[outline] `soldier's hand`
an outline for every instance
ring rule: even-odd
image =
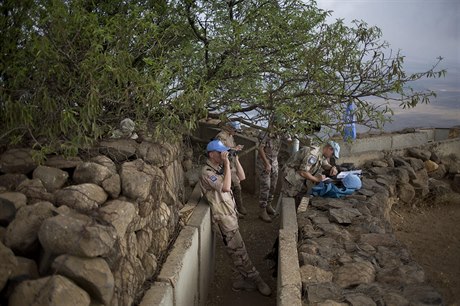
[[[265,172],[267,173],[271,173],[272,166],[270,164],[266,164],[268,165],[265,165]]]
[[[228,156],[229,152],[227,151],[223,151],[225,152],[221,152],[221,158],[224,164],[224,165],[229,164],[229,160]]]
[[[237,145],[235,148],[236,151],[241,151],[243,149],[244,145]]]
[[[330,171],[329,175],[332,176],[334,176],[338,174],[338,171],[336,167],[334,165],[330,170]]]

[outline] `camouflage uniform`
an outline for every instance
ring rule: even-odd
[[[246,248],[239,231],[237,212],[235,208],[235,204],[232,192],[222,192],[222,188],[224,176],[222,167],[215,168],[209,160],[202,170],[200,178],[200,185],[203,194],[210,206],[211,210],[213,229],[219,236],[221,236],[226,247],[227,252],[231,258],[234,266],[233,271],[233,278],[238,279],[249,279],[255,281],[259,278],[259,273],[254,266],[249,258]]]
[[[323,156],[320,148],[315,146],[302,148],[289,158],[283,168],[283,177],[284,175],[282,190],[285,195],[292,197],[308,192],[315,183],[306,179],[299,174],[298,171],[304,171],[308,172],[314,176],[321,174],[323,169],[330,170],[331,166]]]
[[[244,213],[243,209],[242,192],[240,181],[236,173],[236,168],[234,159],[231,159],[231,171],[232,189],[237,207],[239,211]],[[233,136],[227,130],[223,130],[216,135],[215,139],[219,140],[226,146],[230,148],[235,148],[236,144]]]
[[[272,202],[274,198],[274,194],[276,187],[278,179],[278,155],[280,150],[281,144],[281,138],[277,135],[266,132],[261,132],[259,135],[259,145],[264,147],[264,151],[266,156],[270,163],[272,168],[270,173],[265,173],[265,166],[263,160],[259,157],[257,160],[257,168],[259,175],[260,185],[260,189],[259,204],[261,208],[265,208]]]

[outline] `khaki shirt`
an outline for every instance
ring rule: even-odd
[[[289,196],[295,196],[300,192],[309,190],[315,183],[307,180],[298,173],[298,171],[304,171],[308,172],[314,176],[321,174],[323,168],[327,170],[332,167],[324,156],[323,156],[320,148],[315,146],[303,147],[292,156],[289,159],[286,163],[283,169],[284,180],[283,181],[283,191]],[[308,186],[304,186],[306,182]]]
[[[215,138],[219,140],[226,146],[230,148],[235,148],[236,144],[233,135],[231,135],[228,131],[224,130],[223,130],[217,134]],[[240,181],[240,180],[236,172],[236,168],[235,161],[232,157],[231,162],[231,179],[233,183],[239,185]]]
[[[215,168],[208,159],[206,164],[202,169],[200,180],[200,185],[203,196],[205,197],[210,206],[214,230],[216,230],[215,224],[217,225],[224,231],[230,231],[238,229],[238,218],[235,204],[232,192],[223,192],[222,189],[224,175],[220,172],[223,171],[221,167]]]

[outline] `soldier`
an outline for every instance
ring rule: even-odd
[[[260,186],[259,202],[260,210],[259,218],[266,222],[272,222],[269,214],[274,215],[275,211],[271,205],[274,198],[274,194],[278,179],[278,156],[281,145],[281,139],[279,135],[270,131],[271,129],[267,131],[262,131],[259,135],[259,143],[257,165],[257,169],[259,174]]]
[[[268,296],[272,293],[268,285],[264,282],[249,258],[246,248],[239,231],[238,218],[234,199],[231,190],[231,175],[230,162],[228,158],[228,149],[220,140],[213,140],[207,145],[207,149],[208,160],[202,170],[200,179],[201,189],[203,194],[210,206],[213,226],[213,230],[222,237],[228,253],[233,262],[233,276],[234,280],[231,288],[236,291],[244,290],[248,291],[257,289],[263,295]],[[245,173],[236,155],[235,158],[235,165],[236,173],[241,181],[245,179]]]
[[[329,141],[322,148],[315,146],[307,146],[302,148],[290,157],[283,168],[283,175],[284,175],[282,191],[285,195],[296,198],[296,204],[298,205],[302,196],[308,193],[315,184],[320,182],[326,178],[322,171],[325,170],[329,176],[337,175],[337,171],[336,167],[330,164],[330,159],[333,155],[335,159],[339,158],[340,147],[339,144],[333,141]]]
[[[224,145],[237,152],[241,151],[244,145],[236,145],[233,135],[242,131],[240,123],[236,121],[232,121],[226,123],[221,131],[217,135],[215,138],[221,141]],[[242,190],[240,180],[236,174],[235,164],[232,158],[231,163],[232,177],[231,175],[232,183],[232,189],[236,204],[238,212],[242,215],[246,215],[247,211],[243,205],[242,194]]]

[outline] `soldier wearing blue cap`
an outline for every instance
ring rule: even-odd
[[[235,141],[233,136],[237,133],[239,133],[242,131],[240,122],[236,121],[231,121],[226,123],[221,131],[217,134],[215,138],[221,141],[224,145],[237,152],[243,150],[243,145],[236,145]],[[232,180],[232,189],[236,204],[240,219],[241,218],[248,213],[243,204],[242,195],[242,190],[240,180],[236,174],[235,165],[233,160],[231,160]]]
[[[302,195],[307,193],[313,186],[326,178],[322,171],[325,171],[327,175],[332,176],[337,175],[337,168],[329,163],[332,156],[337,160],[339,158],[340,148],[339,144],[333,141],[328,141],[322,148],[315,146],[307,146],[302,148],[289,158],[283,169],[284,178],[283,183],[282,190],[285,195],[292,197],[296,197],[296,202],[299,202]]]
[[[207,144],[207,152],[208,158],[205,165],[202,170],[200,178],[200,182],[202,193],[204,197],[210,205],[213,227],[214,231],[221,236],[226,247],[227,251],[233,262],[233,276],[234,280],[231,288],[236,291],[243,290],[253,290],[257,289],[260,293],[267,296],[271,294],[270,288],[262,279],[249,258],[246,248],[239,231],[237,210],[236,212],[236,206],[231,188],[231,175],[230,160],[228,159],[229,147],[225,146],[220,140],[213,140]],[[235,163],[236,174],[240,180],[245,180],[245,174],[237,156],[234,157]]]

